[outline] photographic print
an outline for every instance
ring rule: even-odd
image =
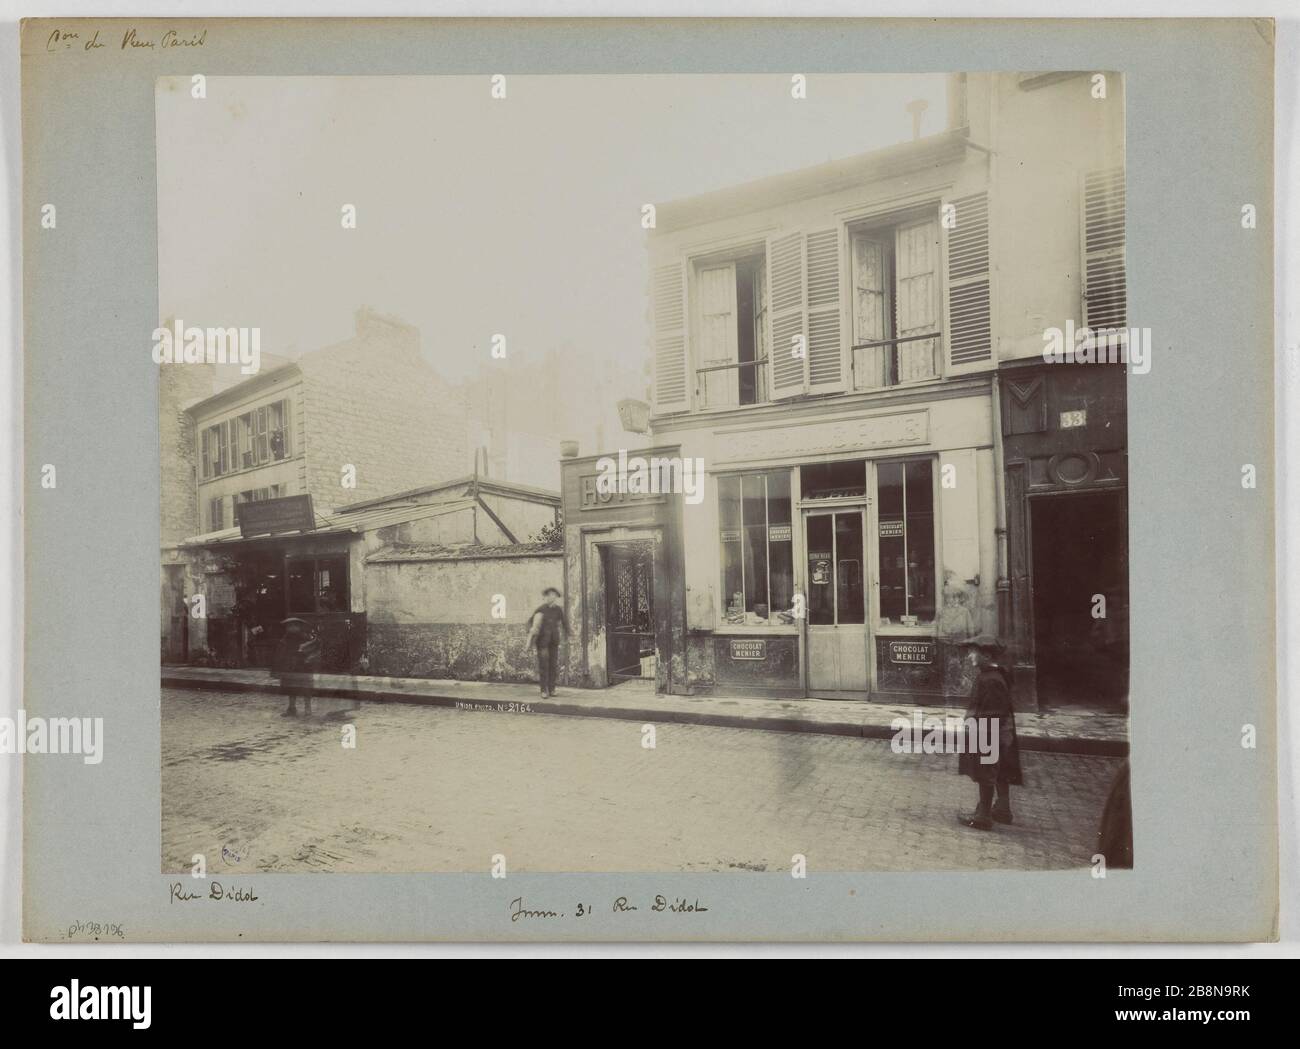
[[[83,19],[28,20],[23,32],[25,693],[8,732],[24,749],[24,936],[41,941],[1236,941],[1276,937],[1278,888],[1273,412],[1272,24],[1262,20]]]
[[[184,873],[201,853],[209,871],[469,872],[496,854],[518,871],[775,871],[803,853],[830,870],[1027,870],[1132,864],[1127,776],[1128,628],[1126,374],[1150,368],[1150,334],[1127,328],[1123,77],[1115,72],[957,73],[877,76],[263,77],[160,78],[157,87],[162,624],[163,870]]]

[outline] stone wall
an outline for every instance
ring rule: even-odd
[[[357,316],[357,334],[352,340],[302,356],[299,362],[303,377],[303,416],[306,424],[307,486],[319,508],[334,508],[450,479],[464,473],[467,456],[465,407],[451,389],[421,357],[417,329],[362,309]],[[343,489],[340,474],[347,463],[356,468],[356,488]]]
[[[562,587],[562,553],[558,551],[523,551],[507,547],[468,555],[415,553],[392,549],[371,556],[365,567],[368,620],[369,673],[374,675],[504,681],[537,681],[535,655],[526,647],[530,613],[541,603],[541,591],[548,586]]]

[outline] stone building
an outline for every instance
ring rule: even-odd
[[[597,687],[641,675],[666,692],[746,691],[761,695],[927,701],[966,690],[959,641],[984,632],[1011,640],[1021,706],[1044,701],[1034,686],[1034,580],[1028,556],[1030,521],[1041,520],[1040,548],[1070,510],[1087,511],[1099,539],[1070,586],[1058,623],[1079,624],[1087,580],[1127,608],[1127,566],[1122,544],[1125,474],[1122,397],[1105,365],[1043,363],[1044,333],[1071,324],[1124,323],[1123,84],[1118,75],[1054,74],[978,73],[950,78],[949,127],[939,134],[659,206],[649,241],[655,377],[652,434],[636,457],[705,468],[703,497],[689,500],[672,487],[602,491],[600,456],[566,460],[563,482],[568,610],[584,641],[570,650],[569,678]],[[1047,368],[1049,393],[1029,415],[1008,404],[1002,373],[1015,399],[1035,396],[1026,368]],[[1086,489],[1098,500],[1055,504],[1058,513],[1034,518],[1024,500],[1081,499]],[[1037,590],[1060,595],[1058,571]]]
[[[262,658],[284,608],[355,626],[350,617],[364,613],[360,583],[343,551],[322,536],[338,529],[343,508],[463,474],[467,457],[464,403],[422,358],[416,329],[364,308],[357,313],[354,337],[291,362],[265,363],[259,374],[191,402],[183,399],[212,380],[205,365],[161,365],[163,521],[162,649],[164,659],[216,658],[233,662]],[[310,509],[309,520],[259,536],[240,528],[241,509],[251,503]],[[240,630],[260,626],[252,654],[248,636],[234,637],[237,605],[243,614]],[[194,615],[193,598],[202,594],[203,615]]]

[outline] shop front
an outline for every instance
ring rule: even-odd
[[[990,389],[988,380],[968,380],[949,396],[856,413],[828,411],[825,405],[777,406],[745,422],[680,432],[683,455],[697,454],[710,464],[710,485],[702,502],[682,506],[688,624],[687,671],[692,690],[789,697],[925,702],[966,691],[958,641],[995,628],[995,498]]]
[[[292,616],[304,620],[322,641],[322,670],[346,672],[365,651],[366,613],[351,608],[352,574],[350,543],[346,537],[296,537],[284,539],[210,545],[195,551],[191,570],[195,592],[204,594],[206,609],[202,641],[196,645],[198,631],[191,627],[190,659],[234,667],[269,667],[283,631],[282,621]]]
[[[364,530],[353,527],[333,527],[317,518],[308,496],[292,496],[239,505],[236,526],[189,540],[177,547],[186,578],[179,581],[191,611],[200,596],[199,613],[189,617],[183,643],[188,661],[228,667],[269,667],[284,629],[285,618],[303,619],[322,642],[322,670],[338,672],[350,670],[365,651],[366,627],[361,580]]]

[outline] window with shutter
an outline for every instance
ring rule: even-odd
[[[804,393],[807,367],[807,335],[806,328],[803,236],[798,232],[771,240],[768,251],[771,343],[771,397],[775,400]]]
[[[1125,222],[1126,212],[1124,168],[1085,173],[1083,192],[1083,313],[1085,326],[1091,329],[1125,329],[1126,320]]]
[[[853,371],[856,386],[861,389],[882,387],[890,382],[890,347],[879,344],[890,337],[888,320],[890,312],[886,276],[888,252],[882,239],[873,232],[854,232],[851,236],[851,270]]]
[[[730,263],[700,267],[696,273],[696,288],[697,328],[695,332],[699,374],[698,390],[701,407],[720,407],[736,405],[738,392],[737,369],[727,367],[738,362],[736,266]]]
[[[937,339],[904,340],[938,330],[938,227],[934,219],[902,226],[896,232],[896,250],[897,290],[896,294],[897,328],[897,381],[903,383],[933,378],[937,373],[935,355]]]
[[[806,238],[808,369],[808,384],[811,392],[835,392],[844,388],[844,371],[841,332],[840,288],[840,245],[838,228],[809,233]]]
[[[948,339],[949,371],[975,370],[992,364],[992,338],[988,194],[981,192],[945,202],[948,281]]]
[[[656,411],[663,412],[683,410],[689,407],[685,295],[685,267],[682,262],[657,268],[654,272],[652,294],[653,310]]]

